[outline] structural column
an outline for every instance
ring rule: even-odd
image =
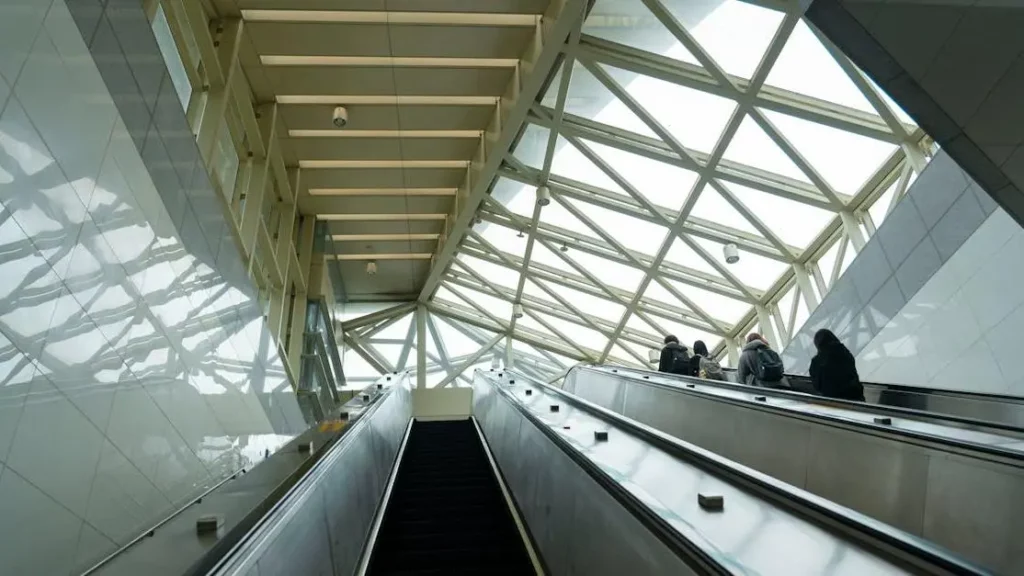
[[[416,309],[415,319],[416,323],[417,377],[417,388],[426,388],[426,352],[427,348],[426,339],[426,307],[420,304]]]
[[[755,307],[761,334],[769,343],[773,348],[778,349],[783,345],[778,339],[774,328],[771,321],[771,315],[767,308],[759,304]]]
[[[795,280],[809,312],[815,310],[819,303],[817,294],[814,290],[810,276],[804,264],[794,263],[793,266]]]

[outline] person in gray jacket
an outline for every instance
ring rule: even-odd
[[[752,333],[748,336],[738,363],[737,372],[738,382],[742,384],[775,388],[781,388],[786,387],[783,362],[777,353],[771,349],[766,340],[759,333]]]

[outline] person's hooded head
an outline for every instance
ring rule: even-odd
[[[664,339],[664,348],[676,348],[684,350],[688,350],[686,346],[681,344],[676,336],[672,335],[667,335]]]
[[[829,349],[842,344],[838,338],[834,333],[827,329],[820,329],[815,334],[813,340],[815,346],[818,351]]]
[[[698,355],[706,357],[709,357],[709,352],[707,346],[702,340],[698,340],[694,342],[693,348],[693,352]]]

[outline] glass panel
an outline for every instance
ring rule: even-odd
[[[747,116],[742,122],[724,154],[724,159],[732,161],[804,182],[809,183],[809,179],[771,139],[754,120]]]
[[[445,301],[466,307],[470,306],[465,301],[452,292],[443,284],[442,284],[435,293],[434,299]]]
[[[600,144],[586,142],[585,144],[653,205],[671,209],[673,213],[678,213],[697,179],[697,174],[688,170]]]
[[[551,170],[553,175],[561,176],[626,196],[627,194],[602,171],[587,158],[576,148],[572,146],[563,138],[559,136]]]
[[[349,348],[344,352],[343,359],[343,368],[346,378],[376,377],[382,373],[377,370],[353,349]]]
[[[702,190],[691,212],[692,216],[761,236],[755,227],[726,200],[713,186],[707,185]]]
[[[517,328],[526,328],[542,334],[545,334],[557,340],[558,336],[556,335],[534,319],[531,315],[534,312],[531,310],[518,319],[517,318],[516,325]]]
[[[672,280],[667,280],[673,287],[688,298],[697,306],[717,320],[733,325],[739,322],[750,310],[750,305],[746,302],[727,297],[717,293],[680,283]]]
[[[771,111],[763,111],[778,130],[828,183],[839,192],[851,195],[855,195],[863,184],[898,147],[894,144],[887,143]]]
[[[582,29],[583,33],[604,39],[695,64],[698,62],[640,1],[625,2],[610,0],[598,0],[592,8]],[[705,6],[703,13],[709,11]]]
[[[531,257],[531,262],[537,262],[556,269],[571,275],[579,275],[576,271],[557,255],[546,247],[539,243],[535,243]],[[567,249],[567,253],[572,251]]]
[[[566,200],[598,226],[618,236],[618,240],[625,248],[649,255],[653,255],[658,252],[668,230],[664,227],[597,206],[586,203]],[[624,235],[622,231],[630,231]]]
[[[499,177],[495,183],[490,198],[503,206],[509,211],[517,215],[528,219],[531,218],[536,198],[535,188],[507,178]]]
[[[676,139],[684,146],[701,152],[710,153],[724,129],[736,106],[734,101],[705,92],[609,66],[602,66],[630,95]]]
[[[727,73],[746,78],[752,77],[784,17],[781,13],[738,0],[669,0],[664,3],[671,13],[678,19],[710,57]]]
[[[721,276],[706,260],[681,240],[675,239],[666,256],[665,260],[675,264],[699,271],[708,273],[717,277]]]
[[[831,289],[831,277],[833,269],[835,265],[835,261],[838,255],[839,248],[843,241],[842,237],[837,241],[833,242],[832,246],[819,258],[818,267],[828,288]]]
[[[535,124],[528,124],[513,150],[513,156],[525,165],[539,170],[542,169],[550,130]]]
[[[544,284],[556,294],[584,313],[613,322],[618,322],[625,310],[624,306],[583,292],[554,283],[548,282]],[[546,293],[544,297],[551,299]]]
[[[541,210],[540,222],[548,224],[596,239],[600,239],[599,235],[559,203],[563,200],[568,201],[566,197],[558,196],[554,201]]]
[[[398,339],[405,340],[408,335],[409,328],[414,314],[410,313],[402,317],[392,324],[374,334],[372,338],[389,339]]]
[[[616,344],[611,347],[607,361],[627,365],[639,365],[638,360],[634,357],[622,347]]]
[[[577,61],[574,66],[565,105],[565,113],[592,120],[614,127],[652,138],[656,138],[655,133],[602,83],[581,64]],[[633,93],[624,84],[627,93]],[[621,85],[621,78],[616,78]]]
[[[499,265],[470,256],[463,254],[459,254],[457,259],[471,269],[493,284],[513,290],[517,288],[520,273],[507,267]],[[466,273],[457,266],[456,266],[455,269]],[[477,281],[474,277],[473,281]]]
[[[216,180],[225,199],[230,201],[234,188],[239,166],[239,159],[228,124],[225,120],[222,120],[218,134],[216,158],[214,169]]]
[[[626,327],[640,332],[652,338],[660,343],[665,335],[659,330],[646,321],[637,314],[631,314],[626,322]],[[660,323],[661,316],[652,316],[653,321]],[[645,294],[645,297],[649,295]]]
[[[881,226],[887,214],[887,211],[898,187],[899,179],[896,179],[875,201],[869,208],[868,212],[876,229]]]
[[[721,183],[785,243],[803,248],[809,245],[831,221],[834,217],[833,213],[826,210],[777,196],[734,183]]]
[[[802,19],[795,27],[766,80],[766,84],[874,114],[875,110],[821,43]]]
[[[502,300],[474,289],[468,288],[464,286],[457,286],[456,290],[500,319],[506,319],[511,318],[512,312],[512,305],[509,301]]]
[[[187,111],[192,93],[192,87],[186,69],[171,32],[162,5],[158,5],[151,25],[160,51],[168,70],[173,85],[183,109]]]
[[[485,222],[475,228],[480,236],[499,250],[520,257],[524,255],[527,242],[526,229],[517,231],[494,223]]]
[[[742,282],[759,290],[765,290],[773,284],[788,267],[787,264],[744,251],[740,249],[740,262],[731,265],[726,263],[722,244],[699,238],[693,238],[697,243],[708,252]]]
[[[449,354],[456,357],[474,353],[479,350],[482,345],[469,338],[453,326],[457,321],[452,320],[435,315],[431,316],[439,336],[442,340]]]
[[[539,312],[535,312],[535,314],[555,329],[562,333],[573,342],[583,347],[601,352],[607,343],[607,338],[600,333],[590,328],[573,323]]]
[[[599,280],[610,287],[617,288],[628,291],[634,291],[641,281],[644,275],[641,270],[589,254],[578,249],[567,252],[567,256],[569,257]]]

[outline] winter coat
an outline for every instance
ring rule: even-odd
[[[761,382],[757,380],[758,368],[758,364],[757,351],[762,348],[769,348],[768,344],[761,340],[755,340],[744,345],[738,364],[737,371],[737,381],[742,384],[757,386],[764,386],[776,388],[783,387],[789,387],[786,378],[779,382]]]
[[[855,360],[849,350],[842,343],[836,342],[824,346],[812,360],[809,371],[814,389],[821,395],[827,397],[858,401],[864,401],[863,388],[860,382]]]
[[[690,375],[686,372],[673,371],[673,359],[675,351],[681,350],[685,357],[689,358],[689,349],[685,346],[674,342],[670,342],[663,347],[660,357],[658,371],[669,373],[679,373],[683,375]]]

